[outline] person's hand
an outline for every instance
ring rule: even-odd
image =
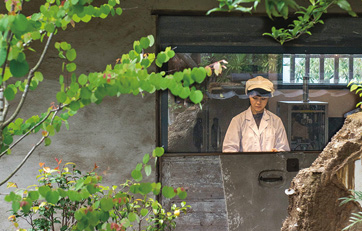
[[[272,148],[271,152],[277,152],[279,151],[275,148]]]

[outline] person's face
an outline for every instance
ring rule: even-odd
[[[255,95],[256,96],[249,96],[251,107],[252,113],[255,114],[263,112],[268,102],[268,97],[263,97]]]

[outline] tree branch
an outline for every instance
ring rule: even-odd
[[[15,146],[22,140],[39,126],[49,117],[52,112],[60,111],[62,109],[68,105],[62,105],[57,108],[58,109],[52,110],[50,110],[46,116],[44,118],[31,128],[30,127],[29,131],[22,135],[17,141],[13,143],[5,150],[0,154],[0,158],[6,154],[8,150],[13,148]]]
[[[35,150],[49,135],[49,132],[46,136],[42,136],[42,137],[39,142],[35,144],[32,148],[27,154],[20,164],[17,167],[5,180],[0,183],[0,187],[1,186],[7,182],[10,178],[14,176],[17,171],[22,167],[31,155]],[[52,123],[56,115],[59,111],[60,110],[56,110],[52,118],[51,123]]]
[[[1,125],[1,130],[13,121],[19,113],[25,101],[26,97],[28,93],[30,84],[35,72],[43,61],[44,59],[44,57],[47,51],[51,40],[53,36],[53,34],[52,32],[48,38],[48,39],[40,58],[39,58],[38,62],[30,71],[27,78],[28,81],[25,87],[23,94],[19,103],[16,109],[9,119],[7,120],[2,124]],[[5,119],[8,109],[8,107],[4,108],[4,119]]]

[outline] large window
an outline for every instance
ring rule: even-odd
[[[167,92],[162,93],[159,122],[161,121],[158,144],[164,146],[168,152],[180,153],[207,152],[221,152],[222,144],[226,131],[232,118],[249,107],[249,100],[245,93],[245,84],[248,79],[260,75],[272,81],[276,90],[273,97],[269,99],[267,109],[281,118],[287,131],[288,140],[292,150],[322,150],[328,141],[343,124],[345,114],[354,110],[359,98],[347,88],[347,84],[351,79],[362,80],[362,42],[362,34],[354,32],[362,29],[362,19],[332,15],[325,16],[323,25],[318,25],[312,29],[312,36],[302,36],[298,39],[282,46],[269,37],[261,35],[275,25],[268,17],[256,16],[231,17],[227,16],[214,17],[198,16],[180,16],[160,15],[158,19],[157,42],[161,50],[171,46],[177,54],[164,71],[170,72],[198,66],[203,66],[222,59],[228,60],[227,69],[220,75],[211,77],[197,87],[204,92],[204,99],[200,105],[194,105],[188,101],[174,96]],[[308,80],[308,84],[302,83]]]
[[[227,60],[226,69],[219,75],[213,75],[201,84],[195,86],[204,92],[204,98],[200,105],[194,105],[189,100],[176,97],[167,92],[163,102],[167,104],[163,111],[164,136],[162,145],[166,146],[167,152],[221,152],[225,134],[233,117],[249,108],[249,99],[245,92],[246,81],[257,76],[262,76],[272,81],[275,89],[274,97],[269,99],[267,109],[281,118],[285,127],[289,144],[292,150],[322,150],[330,138],[341,126],[343,122],[343,114],[355,109],[354,94],[349,92],[346,85],[349,80],[348,74],[350,70],[344,68],[345,56],[339,55],[339,83],[334,83],[335,78],[321,81],[320,77],[321,73],[320,68],[324,66],[325,76],[336,72],[334,65],[327,65],[331,58],[335,62],[336,56],[306,55],[260,54],[240,53],[236,54],[224,53],[176,53],[175,57],[169,62],[167,71],[171,73],[198,66],[205,66],[220,60]],[[310,84],[334,84],[343,85],[344,89],[334,90],[314,89],[307,92],[309,101],[303,102],[305,98],[301,85],[306,72],[309,72]],[[286,84],[300,85],[299,89],[286,89],[282,87]],[[295,76],[291,78],[292,68]],[[321,66],[320,61],[327,64]],[[357,62],[358,58],[353,57]],[[357,76],[355,71],[353,76]]]

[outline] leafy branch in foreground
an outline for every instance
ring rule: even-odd
[[[310,4],[307,8],[299,5],[293,0],[265,0],[265,9],[267,14],[271,19],[274,17],[282,17],[286,20],[290,15],[290,9],[295,10],[296,19],[286,28],[280,28],[272,27],[271,33],[262,33],[273,38],[282,45],[286,42],[294,40],[305,34],[311,35],[310,29],[319,23],[324,24],[323,20],[320,19],[323,14],[327,13],[327,9],[333,5],[337,5],[342,9],[346,11],[352,16],[357,16],[347,0],[326,0],[328,1],[320,0],[309,0]],[[254,8],[254,11],[259,4],[260,4],[261,0],[219,0],[219,7],[209,10],[207,14],[218,11],[239,11],[251,13]],[[244,6],[245,4],[251,6],[249,7]]]

